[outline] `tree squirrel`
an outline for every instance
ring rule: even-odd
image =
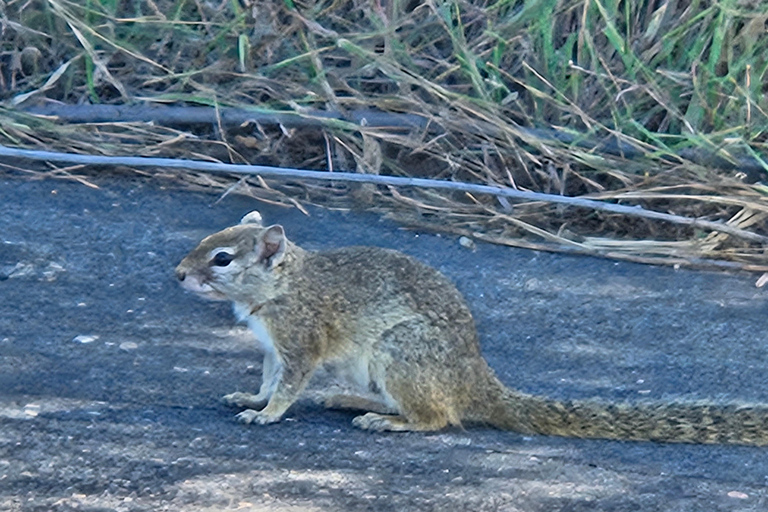
[[[253,330],[264,351],[263,380],[258,395],[238,392],[224,396],[225,403],[246,408],[236,416],[241,422],[265,424],[279,421],[305,387],[316,369],[323,365],[362,392],[360,396],[332,396],[325,405],[370,411],[353,419],[355,426],[376,431],[431,431],[475,422],[521,433],[593,438],[757,445],[768,445],[768,406],[690,402],[604,403],[596,400],[560,401],[511,390],[500,382],[481,355],[475,323],[461,294],[443,274],[411,257],[396,251],[373,247],[350,247],[318,252],[306,251],[289,241],[281,225],[263,226],[259,212],[251,212],[238,224],[207,237],[176,267],[176,275],[184,288],[209,299],[233,301],[235,315]]]

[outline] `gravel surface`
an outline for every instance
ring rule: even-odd
[[[269,206],[247,198],[188,192],[167,183],[114,177],[96,181],[98,190],[72,181],[31,181],[0,177],[0,418],[0,511],[154,511],[158,510],[391,511],[761,511],[768,510],[768,449],[529,437],[482,428],[423,434],[367,433],[351,426],[352,413],[324,410],[311,399],[328,379],[319,374],[306,398],[291,408],[283,422],[267,426],[244,426],[233,420],[236,411],[221,405],[220,396],[236,390],[254,391],[260,381],[261,358],[247,330],[236,325],[227,304],[205,302],[177,287],[172,268],[204,236],[236,222],[245,213],[257,207],[268,222],[284,224],[289,238],[311,250],[364,243],[400,249],[440,269],[458,284],[475,314],[486,358],[504,382],[525,391],[565,398],[599,397],[608,400],[688,398],[768,402],[765,368],[768,352],[768,291],[754,286],[757,276],[686,271],[511,249],[478,243],[475,250],[463,247],[456,238],[405,231],[370,214],[311,209],[309,218],[297,210]]]

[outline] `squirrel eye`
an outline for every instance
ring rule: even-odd
[[[233,260],[234,256],[226,252],[222,251],[216,254],[213,258],[211,262],[211,266],[225,267],[229,265]]]

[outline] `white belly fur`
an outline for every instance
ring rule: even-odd
[[[258,396],[259,399],[268,400],[274,392],[283,369],[283,365],[276,351],[274,341],[262,319],[255,315],[250,314],[251,309],[249,306],[235,303],[233,307],[234,314],[240,322],[245,322],[248,326],[255,336],[257,343],[263,352],[264,356],[263,361],[262,382]]]
[[[245,304],[233,303],[233,311],[238,321],[246,323],[255,336],[256,340],[260,347],[265,353],[275,354],[275,349],[274,342],[267,329],[262,319],[250,313],[251,307]]]

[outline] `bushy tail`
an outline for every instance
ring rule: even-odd
[[[477,419],[498,428],[522,433],[565,436],[569,437],[657,441],[662,442],[711,443],[763,446],[768,444],[768,404],[723,404],[700,402],[666,402],[606,403],[598,401],[558,401],[543,397],[530,395],[507,388],[492,375],[491,392],[483,409],[486,417]]]

